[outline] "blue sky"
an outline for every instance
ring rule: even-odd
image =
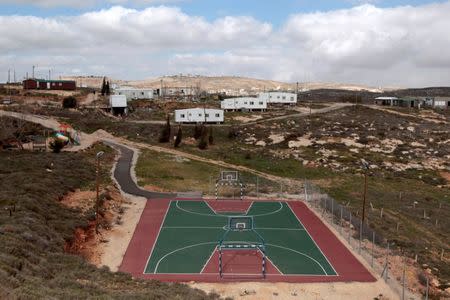
[[[252,16],[263,21],[269,22],[275,25],[280,25],[290,14],[331,11],[350,8],[360,4],[369,3],[376,5],[378,7],[392,7],[410,5],[414,6],[447,1],[431,0],[374,0],[370,1],[356,0],[317,0],[313,1],[309,0],[226,0],[159,0],[146,2],[145,0],[127,1],[103,1],[99,0],[94,3],[74,7],[73,3],[64,4],[64,0],[60,1],[54,1],[61,3],[56,5],[43,5],[35,4],[39,1],[23,1],[22,3],[11,0],[0,0],[0,15],[29,15],[46,17],[51,16],[59,16],[76,15],[80,13],[103,9],[119,4],[127,7],[139,9],[148,6],[163,5],[179,7],[185,12],[191,15],[201,16],[209,20],[213,20],[220,17],[228,15],[241,15]],[[80,0],[80,4],[84,1]]]
[[[48,74],[49,69],[56,75],[98,75],[126,79],[137,79],[174,74],[227,75],[252,77],[292,82],[316,81],[353,83],[374,86],[448,86],[450,82],[450,52],[441,49],[450,49],[450,0],[374,0],[370,1],[350,0],[325,1],[287,0],[268,1],[252,0],[0,0],[0,82],[5,79],[5,70],[16,69],[20,79],[35,65],[41,74]]]

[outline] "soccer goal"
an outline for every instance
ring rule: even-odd
[[[218,243],[217,250],[219,253],[219,274],[222,279],[225,276],[258,276],[266,277],[266,253],[265,242],[261,235],[255,230],[253,217],[249,216],[229,216],[226,231]]]
[[[223,194],[228,194],[232,195],[231,199],[236,199],[236,194],[240,195],[239,196],[240,200],[243,200],[244,194],[244,186],[240,178],[238,171],[231,171],[227,170],[225,171],[221,171],[219,178],[216,181],[215,188],[215,192],[216,200],[220,199],[219,198],[219,188],[223,189]],[[222,198],[226,196],[221,195]]]

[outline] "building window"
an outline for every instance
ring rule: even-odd
[[[185,118],[185,114],[181,114],[180,116],[181,118]]]
[[[254,102],[252,101],[251,100],[250,105],[254,105]]]
[[[144,96],[144,92],[141,92],[141,95]]]
[[[190,114],[189,112],[189,116],[192,116],[191,112]]]
[[[286,96],[283,96],[282,99],[285,100],[286,100]]]
[[[291,100],[292,101],[294,101],[294,97],[292,95]]]
[[[219,116],[220,118],[220,114],[218,112],[215,116],[218,118]]]
[[[264,104],[261,100],[259,103],[259,105],[263,105]]]
[[[280,96],[277,96],[277,99],[280,99]]]
[[[200,117],[202,117],[202,114],[200,113],[197,115]]]
[[[206,116],[204,117],[209,118],[209,114],[208,113],[204,115]]]

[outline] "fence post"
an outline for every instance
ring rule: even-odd
[[[307,182],[305,179],[304,184],[304,189],[305,201],[308,202],[308,197],[307,186]]]
[[[374,266],[374,256],[375,240],[375,231],[373,231],[372,238],[372,250],[371,265],[372,269]]]
[[[362,219],[360,221],[360,225],[359,240],[359,254],[361,253],[362,243]]]
[[[390,246],[388,241],[387,246],[386,262],[386,265],[385,280],[387,283],[388,278],[389,260],[389,256]]]
[[[351,230],[352,222],[352,215],[350,211],[349,216],[349,229],[348,242],[350,246],[351,244],[351,232],[352,228]]]
[[[260,177],[256,176],[256,196],[259,200],[259,178]]]
[[[406,299],[405,298],[405,281],[406,265],[406,258],[404,258],[403,270],[402,277],[402,300]]]

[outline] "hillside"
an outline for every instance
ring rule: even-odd
[[[210,92],[237,91],[243,91],[249,93],[254,93],[261,92],[265,90],[296,90],[296,83],[289,83],[276,81],[233,76],[210,77],[204,76],[190,76],[177,75],[173,76],[166,76],[141,80],[135,81],[127,81],[115,79],[109,79],[114,83],[121,85],[138,87],[143,88],[161,88],[161,80],[164,87],[200,87],[200,89]],[[361,85],[334,83],[306,82],[308,83],[303,82],[299,84],[299,90],[332,89],[348,90],[357,91],[366,90],[374,92],[381,92],[376,88]],[[75,80],[80,83],[89,87],[100,87],[103,79],[102,77],[73,77],[67,76],[62,79]]]

